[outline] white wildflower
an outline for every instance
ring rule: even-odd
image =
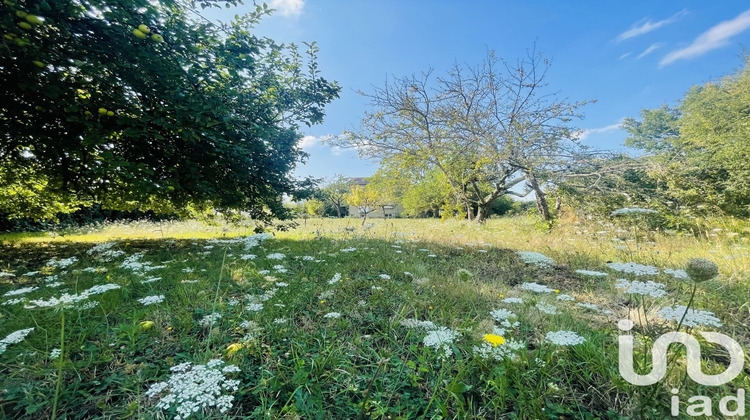
[[[550,332],[546,333],[546,341],[556,345],[563,346],[571,346],[581,344],[587,340],[576,333],[572,331],[560,330],[562,331]]]
[[[226,378],[226,374],[239,371],[239,369],[230,365],[221,368],[224,362],[217,359],[213,359],[205,365],[196,365],[191,367],[189,362],[176,366],[171,369],[173,373],[167,381],[154,384],[144,394],[149,398],[154,398],[166,392],[155,406],[160,409],[167,410],[174,407],[176,411],[175,419],[182,420],[190,417],[197,412],[214,407],[221,413],[225,413],[231,408],[234,396],[223,393],[237,391],[241,381]]]
[[[152,295],[154,296],[149,296],[139,299],[137,299],[137,301],[144,305],[149,305],[157,303],[160,303],[164,301],[165,297],[164,295]]]
[[[199,322],[200,325],[205,327],[209,327],[214,325],[218,320],[222,318],[221,314],[214,312],[214,313],[204,316]]]
[[[659,268],[652,266],[639,264],[631,262],[625,263],[609,263],[607,264],[609,268],[619,272],[629,273],[637,276],[648,275],[657,275],[659,272]]]
[[[57,348],[53,348],[50,353],[49,358],[53,360],[59,358],[61,354],[61,349]]]
[[[0,354],[4,353],[9,345],[19,343],[24,340],[26,336],[32,332],[34,329],[33,327],[31,328],[16,331],[10,334],[1,340],[0,341]]]
[[[524,263],[542,266],[549,266],[554,264],[554,260],[540,253],[534,252],[520,251],[515,252]]]
[[[655,210],[640,208],[622,208],[616,210],[611,213],[611,216],[621,215],[640,214],[644,214],[659,213]]]
[[[658,298],[667,295],[666,285],[661,283],[650,281],[645,282],[637,281],[629,281],[625,279],[618,279],[615,286],[619,289],[625,289],[622,293],[629,294],[634,294],[653,297],[651,298]]]
[[[473,347],[473,352],[481,358],[485,360],[491,360],[501,361],[507,359],[514,360],[518,358],[516,352],[527,347],[524,343],[513,339],[509,339],[503,344],[496,346],[484,340],[481,345]],[[500,334],[492,333],[496,335],[502,335]]]
[[[666,307],[659,310],[658,313],[663,319],[678,322],[684,317],[683,325],[690,327],[703,326],[721,327],[723,325],[718,317],[712,312],[693,309],[687,309],[687,307],[683,305],[677,305],[673,307]]]
[[[332,319],[336,319],[341,317],[341,314],[337,312],[331,312],[324,315],[323,318]]]
[[[400,321],[400,325],[401,325],[407,328],[414,329],[420,328],[428,331],[433,330],[437,328],[433,322],[429,321],[422,321],[412,318],[408,318]]]
[[[152,277],[145,280],[141,281],[142,284],[147,284],[152,283],[158,281],[162,279],[161,277]]]
[[[501,300],[501,302],[505,303],[514,304],[522,304],[523,302],[523,298],[509,297]]]
[[[597,277],[605,277],[609,275],[606,273],[596,271],[586,270],[575,270],[576,273],[588,276]]]
[[[245,306],[245,310],[252,312],[257,312],[262,310],[264,306],[262,303],[252,303]]]
[[[554,293],[554,289],[552,289],[544,285],[539,284],[534,282],[528,283],[530,282],[526,282],[521,285],[521,289],[530,291],[538,293]]]
[[[539,311],[549,315],[555,315],[559,312],[557,312],[557,308],[553,305],[541,302],[540,302],[536,304],[536,307]]]
[[[3,297],[15,296],[24,294],[32,292],[39,289],[39,287],[27,287],[23,288],[9,291],[4,294]]]
[[[500,309],[494,310],[490,312],[490,314],[497,322],[501,322],[507,320],[517,318],[517,315],[513,312],[509,310],[502,308]]]
[[[340,281],[342,276],[341,273],[335,273],[334,277],[330,280],[329,279],[328,284],[334,284]]]
[[[378,276],[382,279],[386,280],[390,280],[391,278],[391,276],[386,274],[381,274]]]
[[[556,299],[560,301],[575,301],[575,298],[569,295],[565,294],[561,294],[557,295]]]
[[[423,340],[423,344],[427,347],[431,347],[438,351],[442,350],[441,358],[447,358],[453,355],[451,344],[460,336],[459,332],[443,327],[439,327],[439,328],[429,331]]]
[[[685,280],[689,279],[689,277],[685,270],[679,269],[664,269],[663,271],[664,273],[672,275],[675,279]]]

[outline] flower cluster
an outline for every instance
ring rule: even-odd
[[[328,281],[328,284],[334,284],[340,281],[342,276],[341,273],[335,273],[335,274],[332,279]]]
[[[606,273],[588,270],[575,270],[576,273],[588,276],[597,277],[605,277],[609,275]]]
[[[149,399],[164,394],[155,406],[160,409],[167,410],[174,407],[177,415],[173,418],[179,420],[186,419],[202,410],[212,407],[217,408],[221,414],[231,409],[234,396],[224,393],[238,390],[240,384],[239,380],[228,379],[225,375],[241,371],[236,365],[221,366],[225,363],[218,359],[213,359],[204,365],[191,366],[189,362],[175,366],[170,369],[173,373],[167,381],[156,383],[150,386],[145,394]]]
[[[661,283],[650,281],[645,282],[637,281],[629,281],[625,279],[618,279],[615,286],[619,289],[624,289],[623,293],[628,294],[634,294],[653,297],[651,298],[657,298],[665,296],[667,293],[665,289],[666,285]]]
[[[522,304],[523,302],[523,298],[509,297],[501,300],[501,302],[505,303],[514,304]]]
[[[553,344],[561,346],[571,346],[581,344],[587,340],[576,333],[571,331],[560,330],[562,331],[548,332],[545,337],[547,341]]]
[[[25,329],[16,331],[10,334],[0,341],[0,354],[4,353],[10,344],[15,344],[19,343],[24,340],[26,336],[34,330],[33,326],[32,328]]]
[[[429,321],[422,321],[412,318],[408,318],[401,321],[399,324],[407,328],[414,329],[418,328],[423,329],[428,331],[436,329],[437,327],[433,322]]]
[[[683,325],[690,327],[705,326],[721,327],[723,325],[718,317],[713,312],[693,309],[689,309],[683,305],[677,305],[673,307],[666,307],[659,310],[658,313],[663,319],[678,322],[684,317]]]
[[[330,319],[336,319],[341,317],[341,314],[337,312],[331,312],[324,315],[323,318]]]
[[[533,282],[526,282],[528,283],[523,283],[520,287],[522,288],[521,289],[530,291],[538,293],[553,293],[554,291],[555,290],[543,285]]]
[[[63,259],[59,259],[59,260],[55,258],[50,259],[46,264],[46,266],[54,268],[65,268],[73,264],[79,260],[75,257],[71,257],[69,258]]]
[[[214,325],[218,320],[222,318],[222,315],[218,313],[213,313],[203,317],[199,322],[200,325],[205,327],[209,327]]]
[[[540,302],[536,304],[536,308],[541,312],[550,315],[555,315],[559,312],[557,312],[557,308],[553,305],[541,302]]]
[[[685,270],[677,269],[665,269],[662,271],[666,274],[670,274],[676,279],[685,280],[690,278]]]
[[[491,360],[501,361],[507,359],[516,359],[517,357],[516,353],[526,347],[525,343],[512,339],[505,340],[503,344],[497,345],[486,340],[482,342],[480,346],[474,346],[473,349],[474,354],[485,360]]]
[[[659,213],[655,210],[648,209],[642,208],[623,208],[615,210],[611,214],[611,216],[623,215],[636,214],[646,214]]]
[[[275,260],[280,260],[285,258],[285,255],[281,253],[271,253],[273,254],[269,254],[265,257],[268,259]]]
[[[15,296],[28,293],[39,289],[39,287],[27,287],[23,288],[9,291],[4,294],[3,297]]]
[[[65,306],[74,304],[87,299],[92,295],[102,294],[103,293],[110,290],[118,289],[121,287],[116,284],[106,284],[94,286],[78,294],[73,294],[63,293],[59,298],[53,297],[46,300],[42,299],[30,300],[25,308],[50,307]]]
[[[685,269],[685,271],[689,278],[696,282],[702,282],[710,280],[719,275],[719,269],[717,264],[709,260],[700,258],[692,258],[688,263]]]
[[[145,305],[149,305],[157,303],[160,303],[164,301],[165,297],[164,295],[156,295],[152,296],[148,296],[140,299],[136,299],[142,304]]]
[[[631,262],[626,263],[607,263],[608,267],[616,271],[621,272],[633,274],[637,276],[648,275],[655,275],[659,274],[659,268],[652,266],[639,264]]]
[[[554,264],[554,260],[540,253],[534,252],[520,251],[515,252],[524,263],[529,264],[543,266],[550,266]]]
[[[513,312],[509,310],[502,308],[500,309],[494,310],[490,312],[490,315],[498,322],[500,322],[514,318],[517,318],[517,315]]]
[[[429,331],[423,340],[423,344],[427,347],[431,347],[438,351],[442,350],[441,358],[449,358],[453,353],[451,346],[455,339],[459,338],[461,333],[444,327],[437,327],[439,328]]]

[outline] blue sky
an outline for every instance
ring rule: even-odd
[[[329,177],[337,173],[353,176],[369,176],[376,170],[376,164],[358,159],[355,151],[334,150],[320,143],[319,139],[357,126],[369,103],[355,91],[371,91],[373,86],[382,86],[388,75],[405,76],[433,68],[440,74],[455,63],[478,64],[489,48],[505,59],[514,61],[533,45],[554,61],[548,77],[551,87],[570,100],[597,100],[582,109],[586,117],[575,125],[584,131],[583,143],[607,149],[621,148],[625,134],[618,126],[623,117],[638,117],[641,109],[676,103],[691,86],[717,79],[742,67],[744,50],[750,46],[750,4],[746,1],[639,1],[617,2],[589,1],[499,1],[317,0],[270,0],[269,5],[278,10],[256,27],[256,33],[283,42],[316,41],[320,49],[319,64],[324,78],[338,81],[342,87],[341,98],[328,106],[325,123],[304,130],[303,146],[311,158],[294,173],[299,176]],[[248,6],[209,13],[210,17],[225,20],[252,8],[252,2],[247,0]]]

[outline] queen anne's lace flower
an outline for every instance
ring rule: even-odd
[[[674,278],[683,280],[688,279],[689,279],[689,277],[685,270],[677,269],[664,269],[663,271],[664,273],[672,275]]]
[[[509,297],[501,300],[501,302],[505,303],[514,304],[519,304],[523,303],[523,299],[521,298]]]
[[[546,333],[546,341],[556,345],[563,346],[571,346],[581,344],[587,340],[576,333],[571,331],[560,330],[562,331],[550,332]]]
[[[637,276],[648,275],[657,275],[659,272],[659,268],[652,266],[639,264],[631,262],[625,263],[609,263],[607,264],[609,268],[619,272],[629,273]]]
[[[336,319],[341,317],[341,314],[337,312],[331,312],[324,315],[323,318],[332,319]]]
[[[618,279],[615,286],[619,289],[624,289],[623,293],[628,294],[634,294],[653,297],[654,298],[664,297],[667,293],[665,289],[666,285],[661,283],[650,281],[645,282],[637,281],[629,281],[625,279]]]
[[[553,305],[541,302],[540,302],[536,304],[536,307],[539,311],[549,315],[555,315],[559,312],[557,312],[557,308]]]
[[[145,305],[149,305],[157,303],[160,303],[164,301],[165,297],[164,295],[154,295],[152,296],[148,296],[137,300],[142,304]]]
[[[9,345],[19,343],[24,340],[26,336],[34,330],[33,326],[32,328],[25,329],[16,331],[10,334],[1,340],[0,341],[0,354],[4,353]]]
[[[554,260],[540,253],[534,252],[520,251],[515,252],[524,263],[542,266],[549,266],[554,264]]]
[[[334,284],[340,281],[342,276],[341,273],[335,273],[335,274],[332,279],[328,281],[328,284]]]
[[[265,257],[268,259],[276,260],[280,260],[285,258],[285,255],[281,253],[271,253],[273,254],[269,254]]]
[[[205,327],[209,327],[214,325],[218,320],[222,318],[221,314],[217,313],[213,313],[203,317],[199,322],[200,325]]]
[[[429,321],[422,321],[412,318],[408,318],[400,321],[400,325],[404,326],[404,327],[412,329],[419,328],[426,330],[433,330],[437,328],[433,322]]]
[[[523,342],[517,341],[513,339],[509,339],[503,344],[495,346],[490,343],[485,341],[479,346],[473,346],[473,352],[479,357],[486,360],[492,359],[497,361],[501,361],[507,359],[515,360],[517,357],[517,352],[525,348],[526,346]]]
[[[553,293],[554,291],[555,290],[543,285],[533,282],[526,282],[528,283],[523,283],[520,287],[522,288],[521,289],[530,291],[538,293]]]
[[[648,209],[642,208],[623,208],[615,210],[611,214],[611,216],[623,215],[636,214],[646,214],[659,213],[655,210]]]
[[[427,347],[431,347],[438,351],[442,350],[441,358],[447,358],[453,355],[451,345],[456,338],[460,337],[460,333],[445,327],[439,327],[439,328],[429,331],[423,340],[423,344]]]
[[[588,270],[575,270],[576,273],[588,276],[597,277],[605,277],[609,275],[606,273]]]
[[[17,290],[12,290],[7,292],[3,295],[4,297],[15,296],[32,292],[39,289],[39,287],[24,287],[26,288],[15,289]]]
[[[693,309],[687,309],[687,307],[683,305],[677,305],[673,307],[666,307],[659,310],[658,313],[663,319],[678,322],[682,319],[684,314],[683,325],[690,327],[703,326],[721,327],[723,325],[718,317],[712,312]]]
[[[176,411],[175,419],[180,420],[186,419],[202,410],[214,407],[221,413],[225,413],[231,408],[234,397],[224,393],[238,391],[240,380],[227,379],[226,374],[240,372],[239,367],[232,365],[222,366],[224,362],[217,359],[213,359],[204,365],[196,365],[191,367],[191,363],[183,363],[170,369],[173,373],[167,381],[152,384],[145,394],[148,398],[161,397],[156,407],[160,409],[167,410],[174,407]]]
[[[501,309],[494,310],[490,312],[490,314],[497,322],[501,322],[509,319],[516,318],[517,318],[517,315],[513,312],[509,310],[503,308],[499,308]]]

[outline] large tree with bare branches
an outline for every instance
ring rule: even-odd
[[[339,146],[357,148],[361,156],[377,159],[405,159],[416,165],[439,169],[446,177],[454,193],[465,208],[470,220],[484,221],[494,200],[506,194],[525,196],[534,191],[541,216],[547,220],[550,216],[543,187],[547,174],[559,167],[562,160],[574,153],[577,147],[575,131],[568,123],[579,117],[578,110],[586,102],[569,102],[550,90],[546,80],[550,61],[532,49],[513,65],[489,52],[485,60],[477,66],[454,65],[444,76],[436,76],[429,70],[419,75],[393,78],[371,93],[359,92],[370,99],[372,110],[366,113],[358,130],[331,140]],[[524,192],[514,188],[525,184]]]

